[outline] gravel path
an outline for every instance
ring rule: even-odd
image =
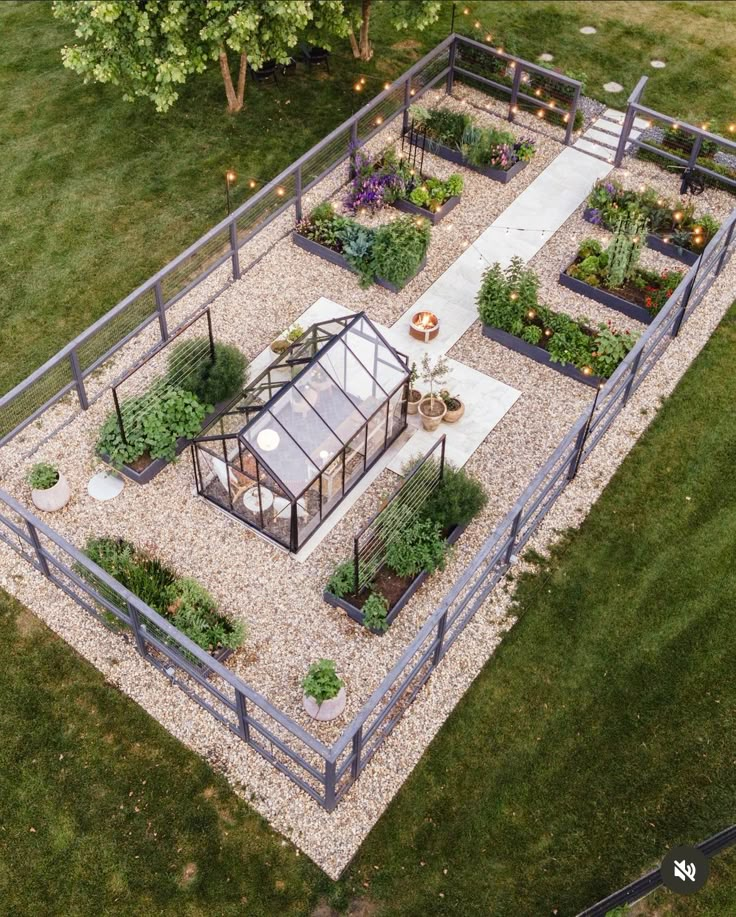
[[[483,481],[490,495],[488,509],[465,533],[445,573],[432,577],[384,637],[373,637],[321,601],[322,586],[336,559],[347,554],[352,534],[396,478],[385,471],[303,565],[277,550],[194,495],[191,467],[186,460],[170,467],[143,489],[130,484],[112,504],[98,504],[86,496],[86,480],[100,467],[92,452],[99,424],[111,407],[109,394],[41,445],[35,458],[56,462],[70,481],[74,496],[68,507],[50,520],[59,532],[78,546],[90,535],[120,535],[142,544],[153,544],[178,571],[198,577],[213,593],[225,611],[245,618],[249,631],[246,646],[227,663],[250,684],[321,739],[330,744],[371,693],[489,533],[591,398],[591,391],[482,337],[477,322],[448,354],[522,391],[522,396],[467,464],[469,472]],[[334,878],[340,873],[415,764],[442,723],[510,626],[504,589],[497,589],[472,621],[387,742],[333,814],[327,814],[136,655],[133,649],[105,630],[2,545],[0,582],[177,736],[224,771],[241,794]],[[269,227],[271,249],[245,277],[225,290],[212,307],[216,336],[239,345],[252,357],[321,294],[390,325],[555,156],[560,147],[541,137],[536,160],[511,183],[503,187],[467,171],[464,200],[453,214],[451,231],[435,231],[426,271],[397,297],[376,288],[361,291],[352,275],[310,256],[279,237],[290,225]],[[533,546],[543,551],[558,531],[578,523],[711,332],[731,300],[736,261],[727,270],[548,517]],[[531,262],[541,276],[541,299],[555,308],[601,320],[612,315],[608,310],[562,289],[555,280],[583,237],[606,234],[582,221],[582,205]],[[309,662],[323,655],[334,658],[348,685],[348,707],[343,720],[318,726],[301,713],[299,682]],[[30,495],[23,481],[29,462],[25,455],[69,415],[70,407],[56,407],[0,453],[1,485],[27,503]],[[623,180],[656,184],[665,193],[676,194],[676,180],[644,162],[616,174]],[[120,372],[145,342],[138,341],[101,373],[100,384]],[[720,192],[708,192],[698,202],[722,217],[732,199]],[[313,201],[340,194],[345,171],[314,190]],[[433,158],[425,170],[442,176],[456,170]],[[673,263],[648,251],[644,262],[661,267]],[[208,282],[214,293],[223,278],[211,277]],[[176,306],[182,318],[193,305]]]

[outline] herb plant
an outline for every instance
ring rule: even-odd
[[[388,609],[388,601],[380,594],[372,591],[362,608],[364,627],[381,632],[385,632],[389,626],[387,621]]]
[[[386,553],[386,565],[400,577],[413,577],[423,571],[431,573],[438,569],[443,569],[447,550],[447,546],[438,524],[428,519],[418,519],[399,532],[389,544]]]
[[[344,684],[342,680],[337,676],[335,661],[326,659],[322,659],[317,662],[311,664],[306,675],[301,684],[304,694],[314,699],[317,704],[321,704],[325,701],[337,696]]]
[[[327,590],[337,597],[342,598],[353,593],[355,586],[355,568],[353,562],[347,561],[338,565],[335,569],[327,584]]]
[[[481,512],[487,502],[487,495],[481,483],[473,478],[463,469],[458,469],[446,460],[442,481],[430,494],[421,511],[421,517],[437,525],[443,533],[449,533],[455,526],[466,525]]]
[[[30,470],[27,476],[27,482],[30,487],[35,490],[47,490],[54,486],[59,480],[59,472],[54,466],[48,463],[36,463]]]
[[[247,360],[245,356],[237,347],[219,342],[214,344],[214,360],[210,349],[209,338],[199,337],[175,345],[169,358],[167,379],[170,385],[178,387],[192,393],[204,404],[216,404],[232,397],[242,391],[246,379]]]

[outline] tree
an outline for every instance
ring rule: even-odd
[[[243,108],[248,64],[258,70],[270,58],[286,64],[301,34],[311,30],[327,47],[330,35],[346,35],[348,28],[342,0],[168,0],[147,0],[146,4],[127,0],[57,0],[52,7],[55,16],[74,25],[78,43],[61,49],[64,65],[82,75],[83,79],[120,86],[127,101],[141,96],[150,99],[158,111],[168,111],[178,98],[180,88],[190,76],[203,72],[213,61],[219,61],[229,110],[235,113]],[[230,68],[229,51],[239,54],[239,68],[236,89]]]
[[[401,30],[412,28],[422,30],[438,19],[441,6],[440,0],[392,0],[389,17],[394,28]],[[345,0],[345,13],[350,25],[349,37],[354,57],[367,62],[373,55],[373,49],[369,36],[372,7],[372,0]],[[359,38],[355,34],[355,28],[359,28]]]

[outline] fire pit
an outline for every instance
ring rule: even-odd
[[[409,329],[411,336],[425,342],[429,342],[436,337],[439,331],[439,318],[433,313],[429,311],[422,311],[415,314],[411,321]]]

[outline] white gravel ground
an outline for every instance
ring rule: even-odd
[[[100,467],[92,452],[100,422],[111,407],[109,395],[77,417],[69,407],[57,406],[0,452],[1,485],[27,504],[30,496],[23,480],[29,464],[28,453],[40,441],[35,458],[56,462],[70,481],[74,497],[66,509],[49,520],[64,537],[81,546],[89,535],[120,535],[155,548],[182,573],[198,577],[213,593],[224,611],[244,617],[248,626],[247,644],[227,665],[326,744],[332,743],[371,693],[483,541],[591,398],[591,391],[482,337],[477,322],[451,350],[450,355],[522,391],[522,396],[467,464],[468,470],[483,481],[490,495],[488,509],[465,533],[445,573],[432,577],[384,637],[372,637],[322,601],[321,590],[334,561],[347,554],[353,532],[396,478],[385,471],[305,564],[299,564],[195,496],[189,460],[168,467],[153,483],[141,488],[128,483],[121,497],[109,504],[98,504],[86,496],[86,481]],[[334,813],[325,812],[136,655],[134,649],[106,631],[8,549],[0,545],[0,584],[25,604],[179,738],[222,769],[242,796],[334,878],[342,871],[460,697],[510,627],[505,591],[497,589],[471,622],[400,724]],[[506,187],[466,171],[463,203],[454,211],[451,230],[435,229],[426,271],[397,296],[375,288],[361,291],[352,275],[316,259],[279,237],[290,225],[269,227],[273,248],[239,281],[229,286],[212,307],[216,336],[238,344],[252,357],[321,295],[391,324],[462,251],[466,242],[477,237],[558,153],[559,145],[542,137],[534,162]],[[545,551],[557,531],[579,523],[624,457],[709,336],[733,297],[736,261],[724,273],[544,522],[532,546]],[[559,287],[555,280],[583,237],[606,234],[582,221],[581,206],[532,261],[542,280],[541,299],[555,308],[601,320],[618,315]],[[346,716],[333,724],[314,724],[301,713],[299,681],[310,661],[323,655],[335,659],[349,689]],[[649,181],[668,194],[676,194],[678,181],[650,164],[630,160],[616,176],[631,182]],[[100,385],[116,375],[156,337],[151,329],[147,342],[137,341],[100,373]],[[710,191],[697,202],[723,218],[733,198]],[[313,203],[338,191],[346,175],[343,170],[313,192]],[[425,170],[442,175],[457,170],[434,158]],[[654,266],[676,265],[649,251],[643,260]],[[202,300],[176,305],[180,320]],[[43,441],[63,421],[69,421],[59,433]],[[223,277],[207,281],[213,293]]]

